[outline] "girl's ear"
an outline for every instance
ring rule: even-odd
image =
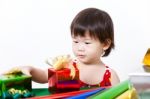
[[[108,49],[110,47],[111,41],[112,40],[108,39],[104,42],[103,49],[104,51]]]

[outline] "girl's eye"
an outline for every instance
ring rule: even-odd
[[[89,42],[85,42],[85,44],[92,44]]]
[[[78,43],[78,41],[73,41],[74,43]]]

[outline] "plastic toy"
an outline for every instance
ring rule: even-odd
[[[66,55],[68,56],[59,56],[53,59],[52,62],[52,63],[49,61],[46,62],[50,65],[54,67],[53,68],[49,68],[48,71],[48,75],[49,91],[52,93],[57,93],[64,92],[75,91],[80,89],[79,74],[79,70],[77,68],[76,64],[73,62],[74,63],[70,64],[70,56]]]
[[[150,48],[149,48],[146,53],[143,60],[143,64],[146,66],[150,66]]]
[[[23,74],[19,69],[14,69],[9,72],[0,76],[0,98],[3,99],[16,99],[25,97],[29,97],[34,96],[32,92],[31,94],[32,89],[31,86],[31,77]]]

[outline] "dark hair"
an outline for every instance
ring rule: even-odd
[[[89,35],[94,38],[99,40],[101,43],[105,43],[107,44],[109,39],[111,42],[110,47],[106,50],[104,55],[102,56],[108,56],[111,51],[112,47],[113,49],[115,45],[114,44],[114,32],[113,23],[111,18],[107,12],[106,14],[106,12],[96,8],[89,8],[85,9],[78,13],[73,20],[71,24],[71,35],[74,36],[85,36],[85,33],[88,32],[89,32]]]

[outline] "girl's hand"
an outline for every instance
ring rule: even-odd
[[[32,66],[18,66],[20,67],[15,67],[4,73],[4,74],[8,74],[19,73],[20,72],[28,76],[32,76],[32,80],[38,83],[47,83],[48,81],[48,70],[43,70],[39,68],[36,68]]]
[[[4,73],[3,72],[4,75],[9,74],[11,74],[22,73],[26,75],[31,76],[30,72],[31,74],[31,67],[29,66],[21,66],[19,67],[15,67],[11,69]]]

